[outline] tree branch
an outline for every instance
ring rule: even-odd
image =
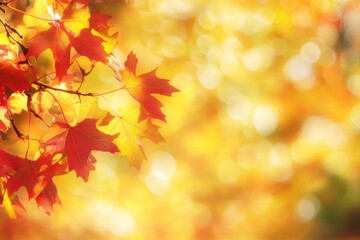
[[[36,82],[32,82],[32,84],[37,85],[40,89],[40,91],[43,91],[45,89],[50,89],[56,91],[64,92],[70,94],[81,96],[89,96],[94,97],[99,95],[95,93],[82,93],[77,90],[76,91],[64,89],[58,88],[53,87],[42,83]]]
[[[17,44],[22,50],[25,55],[27,54],[28,48],[27,48],[19,41],[13,36],[12,37],[12,33],[15,33],[18,37],[22,39],[23,37],[17,30],[17,29],[13,27],[5,21],[4,20],[0,18],[0,22],[3,26],[6,32],[7,37],[12,44]],[[2,5],[6,6],[6,4],[2,3],[0,3],[0,10],[4,12],[6,11],[2,8]]]

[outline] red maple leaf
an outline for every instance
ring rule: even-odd
[[[34,68],[29,66],[25,64],[21,65],[16,62],[15,60],[11,60],[7,59],[7,50],[0,47],[0,57],[4,50],[3,54],[4,61],[0,61],[0,108],[7,109],[7,103],[8,97],[11,93],[16,92],[21,92],[29,90],[31,86],[30,84],[34,81],[36,77],[36,73]],[[5,133],[8,128],[5,122],[8,121],[4,115],[0,119],[0,131]]]
[[[26,65],[22,66],[19,65],[10,61],[2,61],[0,64],[0,106],[6,106],[7,101],[6,92],[6,88],[14,92],[19,92],[26,91],[30,89],[30,84],[35,78],[35,73],[34,69]]]
[[[161,111],[162,103],[152,94],[158,94],[162,95],[171,96],[173,92],[178,92],[179,90],[169,84],[169,80],[160,78],[156,76],[156,69],[138,76],[136,75],[136,71],[138,60],[136,56],[133,52],[130,52],[124,64],[125,66],[125,70],[121,71],[121,79],[124,83],[124,87],[134,99],[136,99],[141,105],[141,113],[139,119],[139,121],[149,117],[161,120],[166,122],[164,113]]]
[[[89,20],[90,26],[90,28],[95,30],[100,33],[107,35],[108,33],[109,27],[108,22],[111,18],[111,16],[103,13],[97,12],[92,12]]]
[[[63,123],[57,123],[61,128],[65,129],[65,131],[55,136],[47,141],[46,144],[49,148],[53,147],[54,151],[58,153],[62,153],[67,155],[69,171],[74,170],[78,177],[82,177],[84,181],[87,181],[89,176],[89,172],[95,169],[94,166],[95,161],[90,154],[92,150],[106,151],[112,153],[120,151],[112,141],[118,136],[112,136],[99,131],[96,126],[96,119],[86,119],[72,127]]]
[[[76,7],[77,0],[71,0],[64,10],[61,19],[55,19],[50,23],[50,28],[37,34],[31,41],[31,46],[30,46],[26,56],[28,57],[32,56],[37,57],[47,49],[52,51],[55,62],[55,67],[57,78],[62,79],[67,73],[67,71],[70,66],[70,54],[71,48],[74,48],[79,55],[85,56],[94,61],[107,62],[107,55],[102,44],[104,41],[101,37],[93,35],[90,29],[86,28],[82,29],[78,35],[71,31],[67,26],[71,21],[89,21],[89,19],[73,19],[74,12],[79,11]],[[83,8],[87,8],[87,4],[81,7]]]
[[[49,215],[52,210],[54,203],[62,204],[58,196],[56,187],[52,180],[54,176],[64,174],[65,170],[64,166],[58,163],[52,163],[53,155],[45,153],[36,160],[29,160],[16,156],[10,154],[1,149],[0,150],[0,176],[7,178],[6,185],[10,196],[21,188],[20,187],[25,187],[29,198],[34,198],[39,206],[43,207]]]

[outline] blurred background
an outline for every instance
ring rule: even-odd
[[[140,58],[138,73],[158,68],[158,76],[172,80],[173,85],[182,91],[169,98],[162,98],[168,124],[162,124],[161,132],[168,142],[156,145],[144,140],[144,148],[149,158],[138,172],[129,166],[119,155],[96,153],[98,161],[88,183],[76,178],[74,173],[55,178],[63,205],[55,206],[53,214],[49,218],[32,200],[25,205],[26,209],[20,220],[10,220],[3,209],[0,210],[0,239],[57,239],[61,240],[82,239],[222,239],[226,240],[309,239],[360,239],[360,1],[337,0],[131,0],[128,5],[114,1],[102,10],[114,14],[113,26],[119,29],[119,47],[124,58],[132,50]]]

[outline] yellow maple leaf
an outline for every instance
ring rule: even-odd
[[[99,129],[104,132],[110,134],[120,133],[119,135],[114,141],[120,150],[122,155],[126,156],[129,160],[130,165],[131,165],[138,169],[141,167],[141,162],[147,158],[143,150],[141,140],[145,138],[149,139],[156,143],[160,142],[164,140],[158,131],[159,127],[152,123],[151,119],[146,119],[142,121],[138,122],[138,119],[141,111],[137,108],[128,107],[119,113],[114,117],[107,126],[100,126]]]

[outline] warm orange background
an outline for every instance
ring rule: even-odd
[[[360,100],[360,5],[357,1],[331,0],[134,0],[129,6],[121,5],[112,24],[120,30],[119,39],[120,55],[125,56],[132,49],[140,60],[139,72],[148,71],[158,66],[158,76],[172,80],[172,84],[182,91],[171,98],[162,98],[168,124],[162,124],[161,132],[168,142],[157,145],[144,141],[144,148],[149,157],[139,173],[128,166],[125,160],[117,155],[96,153],[98,161],[88,183],[83,182],[72,173],[55,179],[63,206],[55,206],[53,214],[49,218],[32,200],[26,204],[27,212],[18,220],[9,220],[4,210],[0,210],[0,239],[57,239],[61,240],[82,239],[205,239],[243,240],[293,239],[360,239]]]

